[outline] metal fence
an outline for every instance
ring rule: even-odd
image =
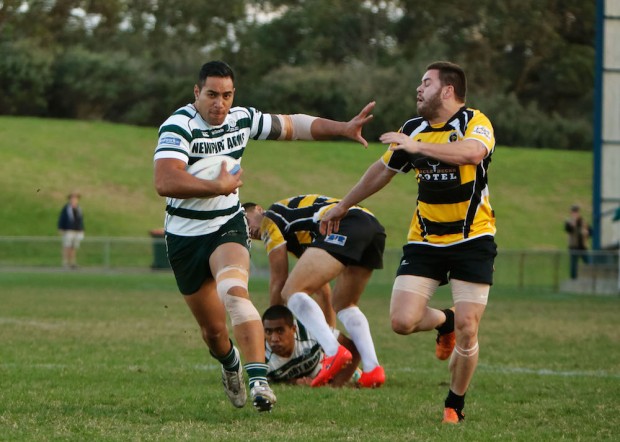
[[[525,290],[532,288],[557,292],[572,292],[620,295],[620,287],[618,250],[606,251],[588,251],[579,262],[578,279],[570,279],[570,257],[568,251],[516,250],[500,250],[495,263],[496,269],[494,279],[496,286],[507,286]],[[161,237],[143,238],[111,237],[85,237],[78,252],[78,262],[80,270],[107,271],[165,271],[169,269],[164,241]],[[61,269],[61,237],[0,237],[0,271],[29,270],[48,270]],[[372,282],[392,283],[401,255],[401,249],[388,249],[384,256],[384,269],[374,272]],[[268,260],[261,242],[255,241],[251,252],[252,278],[268,278]]]

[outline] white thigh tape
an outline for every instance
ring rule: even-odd
[[[393,291],[397,290],[407,292],[421,296],[429,300],[436,290],[440,282],[431,279],[418,276],[408,275],[400,275],[397,276],[393,285]]]
[[[452,286],[453,300],[455,304],[459,302],[469,302],[483,305],[487,305],[490,288],[490,286],[486,284],[472,283],[459,280],[452,280],[451,283]]]
[[[244,277],[248,278],[248,272],[244,267],[232,265],[230,265],[225,267],[218,271],[215,277],[216,280],[220,279],[222,274],[227,272],[231,272],[237,276]]]

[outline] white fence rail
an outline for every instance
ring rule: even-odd
[[[587,251],[579,262],[578,277],[575,281],[570,278],[570,257],[568,251],[504,250],[500,249],[496,261],[495,284],[499,286],[509,286],[524,290],[528,288],[548,289],[556,292],[565,291],[592,293],[620,294],[620,287],[618,250],[604,251]],[[147,271],[169,269],[163,238],[155,237],[130,238],[126,237],[85,237],[78,252],[78,263],[81,270],[106,271],[126,270]],[[27,269],[32,270],[48,270],[61,269],[61,237],[0,237],[0,271],[4,272]],[[393,280],[401,255],[401,249],[388,249],[384,256],[384,268],[373,275],[373,282],[389,283]],[[268,261],[261,242],[255,241],[252,250],[252,277],[257,278],[266,278],[268,274]]]

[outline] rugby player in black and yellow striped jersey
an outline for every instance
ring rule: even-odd
[[[380,387],[385,381],[384,369],[379,364],[367,319],[357,305],[365,287],[374,269],[382,268],[385,239],[384,229],[372,213],[363,207],[356,206],[350,207],[338,233],[325,236],[319,233],[319,220],[340,200],[320,195],[310,194],[296,196],[275,202],[266,211],[256,204],[248,203],[244,204],[251,238],[263,240],[269,256],[272,302],[277,303],[284,301],[292,312],[316,339],[324,350],[325,355],[321,369],[310,384],[315,387],[327,384],[352,358],[351,354],[339,343],[318,304],[309,296],[335,279],[332,301],[333,307],[356,347],[361,358],[363,372],[357,384],[363,387]],[[292,271],[288,273],[288,251],[299,259]]]
[[[417,200],[411,202],[414,212],[392,294],[390,313],[392,328],[396,333],[405,334],[436,329],[438,333],[436,355],[441,359],[450,357],[451,380],[449,393],[444,403],[444,423],[457,423],[463,419],[464,398],[478,362],[478,327],[487,303],[496,253],[494,213],[489,202],[488,170],[495,144],[493,128],[488,118],[478,110],[465,107],[466,77],[462,68],[450,62],[435,62],[428,66],[417,89],[417,117],[406,121],[398,132],[389,132],[382,135],[380,141],[389,145],[388,151],[368,169],[362,178],[341,201],[321,221],[321,231],[325,234],[336,232],[348,209],[386,186],[397,173],[415,172],[418,188]],[[450,281],[455,309],[438,310],[428,307],[428,301],[439,285]]]
[[[263,240],[269,260],[270,270],[270,305],[285,304],[281,293],[289,272],[288,253],[298,259],[316,236],[315,230],[317,226],[312,218],[314,214],[314,204],[335,203],[339,200],[318,195],[305,195],[282,200],[275,203],[266,211],[261,206],[251,202],[243,204],[248,221],[250,236],[254,239],[259,239]],[[336,326],[336,315],[331,305],[331,286],[328,282],[313,294],[314,299],[318,302],[324,313],[326,321],[332,328]]]

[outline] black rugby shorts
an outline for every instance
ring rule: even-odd
[[[355,265],[373,269],[383,269],[383,256],[386,236],[384,228],[375,217],[361,210],[350,210],[340,222],[339,231],[331,234],[326,237],[322,235],[318,237],[308,246],[323,249],[346,266]]]
[[[485,236],[450,246],[440,247],[418,244],[408,244],[403,247],[403,255],[396,275],[411,275],[425,277],[440,281],[441,286],[446,284],[451,278],[474,283],[479,283],[493,285],[494,260],[497,254],[497,248],[493,236]]]
[[[169,260],[180,292],[184,295],[190,295],[197,292],[207,278],[214,278],[210,269],[209,260],[211,255],[219,245],[229,242],[239,243],[249,249],[250,245],[245,214],[240,212],[214,233],[198,236],[182,236],[166,233],[166,243]]]

